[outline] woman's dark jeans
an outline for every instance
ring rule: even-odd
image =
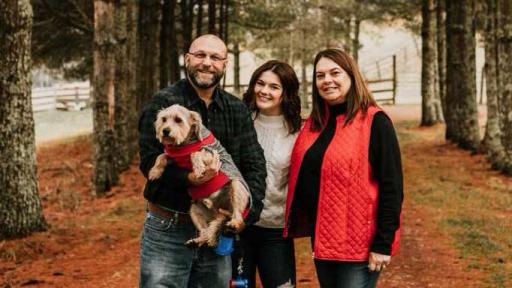
[[[249,287],[255,287],[256,279],[256,268],[258,271],[262,285],[266,288],[274,288],[283,285],[283,287],[294,287],[296,282],[295,265],[294,248],[293,239],[285,239],[282,237],[283,229],[265,228],[252,225],[244,230],[241,235],[242,242],[243,264],[243,277],[249,280]],[[232,263],[236,265],[238,261]]]
[[[370,272],[368,266],[368,262],[348,262],[328,261],[315,259],[315,265],[318,278],[321,287],[324,288],[375,288],[380,272]]]

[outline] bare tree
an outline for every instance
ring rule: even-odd
[[[485,57],[487,108],[487,119],[485,135],[482,144],[482,148],[486,153],[494,168],[500,170],[504,168],[505,153],[501,140],[500,117],[498,106],[498,78],[499,76],[497,62],[498,58],[497,31],[496,21],[498,20],[497,14],[502,13],[497,10],[496,0],[486,0],[486,24],[484,36],[485,38]]]
[[[183,53],[187,53],[192,40],[193,22],[193,12],[194,2],[191,0],[180,0],[181,23],[182,30],[183,48]]]
[[[208,0],[208,33],[213,34],[217,33],[216,24],[216,1],[214,0]]]
[[[115,67],[116,39],[114,29],[114,0],[94,0],[95,23],[94,42],[94,52],[93,56],[94,60],[93,103],[93,144],[95,165],[94,166],[94,184],[96,193],[101,194],[110,190],[112,186],[116,185],[118,178],[117,162],[115,158],[116,153],[114,129],[115,117],[115,88],[114,81],[116,72]]]
[[[145,0],[139,2],[138,49],[138,69],[137,74],[138,86],[137,90],[138,100],[138,112],[142,108],[143,104],[160,88],[160,73],[160,24],[162,11],[160,0]]]
[[[25,236],[37,231],[43,231],[46,227],[38,192],[34,127],[31,99],[31,51],[32,9],[29,0],[5,0],[0,2],[0,128],[0,239]]]
[[[436,57],[435,24],[434,10],[435,12],[434,0],[423,0],[422,7],[422,74],[421,88],[422,94],[422,113],[421,126],[428,126],[444,122],[440,98],[436,93],[436,68]]]
[[[445,27],[446,25],[445,20],[446,16],[445,9],[445,0],[436,0],[436,29],[437,35],[436,39],[437,47],[437,77],[438,81],[439,96],[443,113],[443,119],[446,118],[447,111],[446,110],[446,31]]]
[[[476,41],[475,40],[475,27],[473,22],[475,18],[475,0],[464,0],[456,3],[453,1],[446,1],[447,18],[446,22],[447,64],[447,112],[446,118],[447,130],[446,138],[456,143],[462,148],[476,151],[480,142],[476,99],[475,58]]]
[[[203,18],[203,0],[198,0],[197,2],[198,10],[197,14],[196,33],[196,37],[200,36],[202,34]]]
[[[126,170],[129,166],[132,159],[130,153],[127,153],[129,145],[130,137],[128,128],[130,119],[130,110],[136,108],[128,106],[129,100],[129,79],[128,70],[129,66],[127,38],[128,37],[127,14],[127,5],[130,0],[114,0],[114,33],[116,49],[115,56],[115,70],[114,93],[114,108],[115,106],[114,116],[115,146],[117,146],[115,150],[116,155],[115,159],[118,172]]]
[[[498,30],[497,39],[497,53],[499,57],[497,61],[498,81],[498,91],[499,93],[498,104],[500,115],[501,141],[505,149],[504,171],[512,176],[512,84],[512,68],[510,64],[512,61],[512,3],[508,0],[498,0],[496,10],[498,11],[496,16],[498,20],[497,26]]]
[[[137,123],[139,111],[137,109],[137,56],[137,41],[138,37],[137,33],[138,5],[138,1],[127,1],[127,36],[126,40],[127,44],[127,54],[126,58],[128,62],[127,72],[128,96],[127,100],[128,114],[128,126],[124,129],[127,129],[129,134],[128,148],[127,152],[129,155],[129,159],[132,160],[138,151],[138,145],[137,141],[138,137]]]

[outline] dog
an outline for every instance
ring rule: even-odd
[[[169,160],[174,161],[178,166],[191,169],[197,178],[202,176],[207,169],[213,169],[218,172],[214,178],[199,186],[192,186],[188,189],[192,199],[190,214],[192,221],[199,232],[199,236],[189,240],[184,244],[201,246],[206,244],[211,247],[216,247],[218,237],[224,226],[238,232],[243,224],[243,212],[250,201],[250,195],[248,187],[241,174],[235,165],[231,157],[220,143],[203,124],[199,113],[187,109],[177,103],[160,111],[155,122],[156,137],[164,146],[164,153],[158,156],[148,175],[149,180],[154,180],[160,178]]]

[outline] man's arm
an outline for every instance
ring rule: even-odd
[[[252,197],[252,203],[250,211],[245,220],[246,225],[252,224],[258,221],[263,207],[263,203],[262,201],[265,196],[266,184],[266,164],[263,151],[257,139],[257,136],[249,110],[244,106],[241,112],[241,133],[239,138],[240,142],[240,170],[250,189]]]
[[[154,126],[157,114],[160,110],[169,106],[163,95],[156,94],[152,99],[144,108],[139,119],[139,124],[138,128],[139,132],[139,145],[140,165],[139,167],[144,176],[147,178],[150,170],[155,163],[157,157],[163,153],[163,146],[156,137],[156,132]],[[150,189],[154,191],[154,188],[160,185],[165,185],[171,189],[182,189],[188,186],[187,178],[189,171],[186,169],[181,168],[170,162],[169,162],[165,169],[163,174],[158,180],[152,181],[148,181],[147,185],[151,186]]]

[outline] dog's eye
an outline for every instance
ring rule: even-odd
[[[166,117],[163,117],[162,120],[163,123],[165,123],[167,119]]]
[[[175,120],[176,123],[181,123],[182,121],[182,119],[178,117],[176,117]]]

